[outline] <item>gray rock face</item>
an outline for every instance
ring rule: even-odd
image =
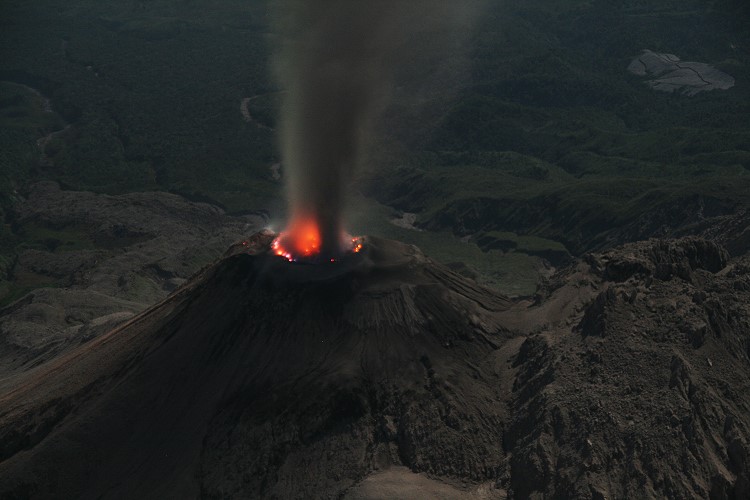
[[[519,349],[512,425],[507,429],[505,445],[512,450],[510,481],[515,498],[747,498],[750,469],[747,457],[749,429],[748,408],[750,393],[747,374],[750,367],[750,268],[747,256],[727,261],[725,251],[713,243],[693,238],[678,240],[656,240],[634,243],[599,254],[587,255],[587,266],[581,263],[557,274],[550,284],[554,290],[539,307],[547,319],[561,305],[579,300],[580,311],[561,323],[548,325],[539,335],[531,335]],[[570,329],[567,320],[580,321]]]
[[[735,78],[707,64],[698,62],[683,62],[675,54],[658,53],[648,50],[644,50],[643,54],[633,60],[628,67],[628,71],[632,74],[645,77],[649,76],[653,77],[645,82],[656,90],[671,93],[676,92],[691,96],[695,95],[701,92],[713,90],[726,90],[735,86]]]

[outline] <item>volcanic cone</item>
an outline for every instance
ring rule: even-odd
[[[495,353],[508,336],[496,317],[509,306],[509,300],[429,260],[414,246],[368,237],[362,251],[330,264],[294,264],[269,252],[273,235],[260,234],[199,274],[183,288],[127,324],[26,375],[17,388],[0,399],[0,497],[115,498],[273,497],[280,498],[337,498],[376,469],[397,465],[438,477],[478,484],[496,479],[503,463],[502,430],[505,417]]]

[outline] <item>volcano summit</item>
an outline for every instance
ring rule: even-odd
[[[497,350],[509,336],[495,316],[511,302],[429,260],[414,247],[369,237],[362,251],[331,265],[292,264],[269,249],[274,235],[262,232],[204,271],[175,294],[123,326],[26,375],[14,391],[2,396],[0,420],[0,472],[2,497],[262,497],[294,498],[337,497],[375,470],[398,464],[433,475],[477,483],[494,481],[503,464],[502,433],[506,407],[501,403]]]

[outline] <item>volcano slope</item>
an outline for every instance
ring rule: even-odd
[[[373,470],[394,463],[439,476],[479,483],[496,479],[503,463],[502,430],[507,417],[501,395],[503,384],[496,369],[498,348],[510,334],[497,322],[497,313],[510,307],[509,301],[431,262],[412,246],[370,238],[364,251],[331,265],[292,264],[263,251],[270,242],[268,235],[258,235],[248,246],[262,248],[256,256],[242,248],[204,271],[175,294],[127,324],[32,372],[0,401],[0,497],[158,498],[231,497],[321,498],[337,497]]]
[[[533,301],[513,303],[429,260],[414,247],[368,237],[364,251],[329,266],[293,264],[267,254],[272,235],[261,234],[237,246],[170,297],[121,327],[27,374],[0,401],[0,498],[385,498],[684,498],[743,499],[749,497],[750,363],[750,256],[731,258],[721,245],[697,238],[643,241],[585,257],[551,277]]]
[[[730,260],[726,249],[712,242],[691,237],[677,240],[652,240],[630,244],[599,254],[588,254],[584,260],[560,272],[540,292],[534,307],[537,324],[525,326],[539,332],[526,338],[514,360],[516,370],[511,406],[512,424],[506,429],[504,445],[509,455],[510,488],[517,498],[685,498],[750,499],[748,440],[750,421],[750,255]]]

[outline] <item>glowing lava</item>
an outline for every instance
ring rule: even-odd
[[[321,234],[318,223],[313,218],[295,218],[289,225],[287,229],[278,236],[272,243],[272,252],[276,255],[282,257],[291,262],[301,261],[319,261],[328,260],[333,263],[340,255],[321,255],[322,241]],[[363,238],[342,234],[340,247],[344,250],[340,254],[361,252],[363,246]]]

